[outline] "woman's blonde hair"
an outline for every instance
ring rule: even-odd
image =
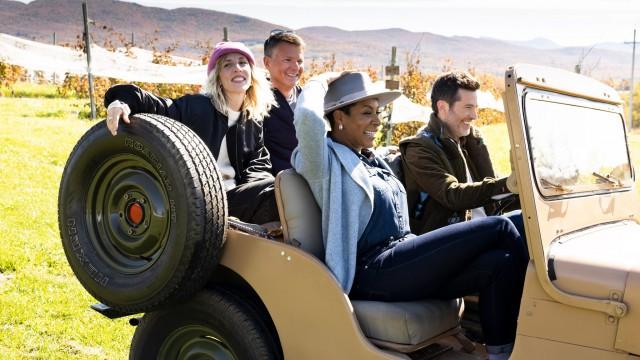
[[[251,84],[246,92],[244,101],[240,110],[247,113],[247,119],[251,119],[257,121],[262,121],[268,114],[272,106],[277,106],[277,104],[267,79],[265,71],[250,64],[251,72]],[[228,103],[219,76],[222,67],[221,63],[226,56],[222,56],[216,62],[215,68],[210,72],[205,85],[205,94],[211,97],[211,98],[216,109],[226,115],[229,113]]]

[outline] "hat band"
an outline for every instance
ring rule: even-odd
[[[372,95],[374,95],[378,92],[374,91],[363,90],[358,92],[346,95],[335,101],[330,102],[325,105],[325,108],[329,109],[330,108],[338,107],[342,104],[348,103],[358,99],[366,97]]]

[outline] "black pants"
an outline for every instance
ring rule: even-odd
[[[488,345],[502,345],[514,342],[520,302],[528,258],[524,245],[513,223],[503,217],[488,217],[447,226],[416,237],[408,237],[360,260],[357,267],[353,289],[350,294],[353,298],[383,301],[408,301],[428,298],[451,299],[479,293],[480,317],[484,336]]]
[[[279,216],[275,199],[274,186],[274,178],[251,182],[237,186],[226,192],[229,212],[229,215],[239,218],[241,221],[258,224],[262,224],[273,221],[279,220]]]

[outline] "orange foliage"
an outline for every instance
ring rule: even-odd
[[[425,73],[420,70],[420,59],[418,58],[413,59],[409,56],[407,56],[407,67],[405,72],[400,75],[401,90],[405,96],[406,96],[414,102],[418,104],[430,107],[431,103],[428,97],[431,87],[437,76],[437,74],[431,73]]]
[[[11,88],[13,84],[14,84],[26,75],[26,70],[18,65],[14,65],[6,63],[0,61],[0,86],[5,87]]]
[[[199,85],[177,84],[146,83],[142,82],[131,82],[134,84],[158,96],[170,98],[176,98],[189,93],[199,93],[201,88]],[[64,97],[74,96],[88,98],[89,92],[88,77],[85,75],[76,75],[67,73],[63,82],[58,88],[58,92]],[[96,101],[96,113],[98,117],[106,117],[106,109],[103,103],[104,95],[109,88],[116,84],[123,83],[122,81],[114,78],[98,77],[94,77],[94,90]],[[82,112],[81,117],[90,117],[90,112]]]
[[[489,108],[483,108],[478,110],[478,117],[475,121],[475,125],[478,126],[488,125],[506,122],[505,114],[497,110]]]
[[[335,59],[335,54],[331,54],[331,58],[320,61],[318,61],[314,58],[309,62],[305,63],[305,70],[300,79],[300,85],[303,86],[306,81],[315,76],[322,73],[334,71],[337,72],[348,70],[361,71],[366,72],[374,82],[378,80],[378,73],[376,69],[370,65],[364,68],[355,66],[352,61],[348,60],[338,65]]]

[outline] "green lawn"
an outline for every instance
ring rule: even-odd
[[[65,162],[76,141],[93,123],[78,119],[78,112],[84,108],[86,100],[39,98],[0,98],[0,359],[127,359],[129,342],[133,332],[126,319],[108,320],[87,307],[95,301],[84,291],[71,272],[61,246],[57,221],[57,195],[59,183]],[[509,172],[507,127],[503,124],[488,126],[482,129],[490,149],[498,173],[505,175]],[[634,159],[640,158],[640,132],[635,132],[629,137]]]
[[[509,175],[510,171],[509,151],[510,147],[507,128],[506,124],[496,124],[492,125],[488,125],[481,128],[481,131],[489,149],[494,169],[497,175],[505,176]]]
[[[57,195],[60,178],[67,158],[76,141],[93,123],[78,119],[78,113],[87,101],[44,98],[0,98],[0,353],[2,359],[126,359],[128,352],[128,346],[133,330],[126,319],[109,321],[87,307],[95,301],[84,291],[71,272],[61,246],[57,220]]]

